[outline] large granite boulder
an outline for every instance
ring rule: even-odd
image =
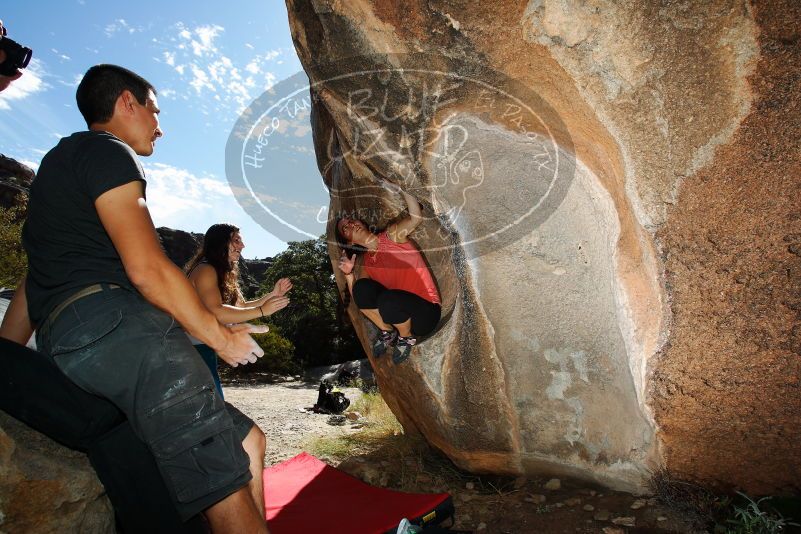
[[[437,277],[445,315],[439,329],[416,348],[409,363],[394,367],[387,357],[372,362],[385,399],[409,432],[419,432],[463,468],[484,472],[569,474],[635,492],[645,488],[654,469],[666,468],[675,476],[759,493],[796,491],[801,477],[800,377],[801,199],[800,8],[797,2],[768,1],[754,7],[742,0],[670,3],[594,0],[462,2],[447,0],[402,2],[287,0],[290,25],[298,54],[311,82],[312,119],[318,163],[331,195],[330,213],[356,215],[380,229],[402,213],[401,198],[375,185],[383,178],[400,184],[423,204],[426,219],[413,236]],[[372,330],[352,305],[349,311],[368,354]],[[332,263],[340,252],[330,245]]]
[[[94,473],[85,455],[68,449],[50,440],[0,411],[0,532],[15,533],[75,533],[110,534],[116,532],[113,512],[102,485]]]

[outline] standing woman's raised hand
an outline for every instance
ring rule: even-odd
[[[276,283],[272,292],[272,296],[276,296],[281,297],[291,290],[293,286],[289,278],[280,278]]]
[[[288,305],[290,301],[288,297],[284,296],[270,296],[260,307],[261,311],[265,316],[270,315],[284,308]]]

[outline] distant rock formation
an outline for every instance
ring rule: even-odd
[[[421,201],[427,219],[414,234],[440,284],[445,314],[440,330],[417,346],[408,364],[395,367],[386,358],[372,361],[384,398],[409,432],[419,432],[461,466],[473,471],[568,474],[635,491],[645,488],[654,469],[667,468],[674,476],[759,493],[798,491],[801,478],[801,308],[801,211],[801,79],[800,4],[790,0],[663,3],[599,0],[458,2],[451,0],[396,2],[317,0],[287,0],[289,20],[298,55],[312,83],[313,126],[318,163],[331,195],[330,213],[355,214],[380,228],[401,214],[402,200],[375,185],[380,178],[400,183]],[[350,313],[368,353],[371,331],[352,305]]]
[[[35,175],[34,171],[27,166],[19,162],[4,155],[0,154],[0,207],[7,208],[18,205],[24,205],[30,185]]]

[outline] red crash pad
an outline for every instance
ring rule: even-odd
[[[271,534],[324,533],[336,534],[351,533],[364,534],[394,532],[403,517],[419,524],[436,524],[453,514],[453,506],[449,494],[412,494],[371,486],[339,470],[304,452],[293,458],[264,470],[265,512]]]

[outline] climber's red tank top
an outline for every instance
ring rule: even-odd
[[[397,243],[390,239],[385,231],[378,235],[379,241],[377,250],[373,252],[365,252],[363,262],[367,275],[387,288],[403,290],[413,293],[430,302],[437,304],[441,303],[435,282],[421,254],[412,242]]]

